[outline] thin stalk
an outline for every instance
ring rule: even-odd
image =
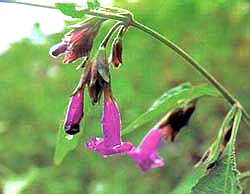
[[[105,37],[102,42],[100,46],[101,47],[106,47],[107,44],[113,34],[122,24],[122,22],[116,22],[118,23],[114,24]]]
[[[0,3],[11,3],[25,5],[36,7],[46,8],[53,9],[58,9],[52,6],[43,5],[30,3],[26,2],[13,1],[9,0],[0,0]]]
[[[213,76],[204,68],[194,59],[182,49],[179,47],[174,43],[169,40],[162,35],[148,27],[136,21],[134,21],[131,25],[144,32],[148,34],[161,42],[174,51],[180,56],[183,58],[197,71],[211,83],[223,96],[231,105],[237,104],[239,108],[241,108],[244,116],[247,121],[247,122],[249,126],[250,117],[246,110],[245,110],[236,98],[221,84],[220,84],[218,80]]]
[[[182,49],[162,35],[150,28],[138,22],[133,20],[133,15],[125,16],[120,15],[103,11],[93,10],[94,11],[91,10],[86,14],[89,15],[103,18],[116,20],[124,22],[148,34],[152,37],[158,40],[174,51],[180,56],[186,60],[189,64],[212,84],[222,95],[228,102],[232,105],[236,104],[242,111],[246,122],[248,126],[250,126],[249,122],[250,120],[250,116],[237,99],[217,80],[207,71],[194,59]],[[55,9],[55,7],[41,5],[37,4],[5,0],[0,0],[0,2],[7,3],[13,3],[26,5],[38,7]]]

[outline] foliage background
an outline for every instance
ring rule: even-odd
[[[83,142],[91,136],[100,134],[100,126],[101,104],[93,107],[87,101],[81,142],[75,151],[69,154],[60,166],[53,166],[53,156],[56,140],[57,130],[62,122],[70,93],[78,81],[80,73],[75,71],[75,65],[63,65],[60,59],[56,60],[49,57],[48,52],[49,48],[60,40],[64,32],[45,37],[45,42],[41,44],[35,44],[28,37],[12,45],[10,49],[0,56],[0,153],[0,177],[1,189],[6,188],[6,183],[14,177],[20,177],[31,172],[33,181],[26,187],[24,193],[66,194],[70,193],[99,194],[112,193],[116,194],[131,193],[142,193],[146,194],[155,193],[170,193],[176,188],[183,178],[189,174],[192,167],[199,159],[215,137],[228,107],[222,100],[213,98],[205,98],[200,101],[190,123],[177,138],[176,143],[168,143],[161,151],[161,155],[166,161],[166,167],[143,173],[136,167],[131,159],[123,156],[104,159],[100,156],[87,150],[83,146]],[[127,8],[133,12],[138,20],[162,33],[186,50],[235,94],[246,108],[250,110],[249,76],[250,72],[250,3],[246,0],[227,1],[223,0],[206,1],[186,0],[181,1],[171,0],[140,0],[132,3],[122,0],[116,0],[113,5]],[[143,33],[131,28],[126,36],[124,44],[124,64],[120,70],[112,70],[113,80],[113,92],[120,106],[124,128],[142,113],[165,91],[183,82],[189,81],[196,85],[205,82],[189,65],[160,43]],[[249,159],[250,133],[243,123],[238,137],[237,148],[238,167],[241,171],[250,169]],[[125,137],[137,144],[146,132],[157,120],[151,122]],[[96,43],[100,42],[111,23],[104,26]],[[245,180],[243,185],[246,193],[250,192],[250,188]]]

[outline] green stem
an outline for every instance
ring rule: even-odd
[[[52,6],[48,6],[44,5],[36,4],[25,2],[14,1],[8,0],[0,0],[0,3],[11,3],[25,5],[36,7],[47,8],[52,9],[56,9],[56,8]]]
[[[211,83],[223,96],[231,105],[237,104],[239,108],[241,108],[244,116],[248,125],[249,125],[250,117],[246,110],[245,110],[236,98],[223,86],[218,82],[219,81],[214,77],[194,59],[188,54],[183,50],[175,44],[166,38],[162,35],[148,27],[136,21],[134,21],[131,25],[155,38],[170,48],[183,58],[197,71]]]
[[[117,14],[107,12],[105,11],[91,10],[86,14],[89,15],[103,18],[116,20],[124,22],[148,34],[161,42],[174,51],[183,58],[197,71],[211,83],[223,96],[228,102],[232,105],[236,104],[242,111],[246,122],[249,127],[250,116],[237,99],[223,86],[207,71],[195,60],[188,54],[183,50],[175,44],[162,35],[150,28],[138,22],[133,20],[133,15],[124,16]],[[0,1],[0,2],[7,3],[13,3],[26,5],[38,7],[55,9],[55,7],[41,5],[30,3],[21,2],[5,0]]]
[[[106,46],[112,35],[122,24],[122,22],[118,22],[114,25],[113,26],[109,31],[103,40],[100,46],[101,47],[106,47]]]

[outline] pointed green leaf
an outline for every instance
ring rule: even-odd
[[[79,10],[77,10],[77,5],[74,3],[57,3],[56,2],[55,7],[58,9],[64,14],[68,16],[71,16],[73,18],[83,18],[85,14],[89,11],[89,9]]]
[[[235,116],[230,140],[227,145],[224,152],[223,153],[215,162],[213,167],[209,170],[207,174],[201,178],[198,182],[192,189],[191,194],[242,194],[242,189],[240,185],[239,178],[239,173],[236,168],[235,147],[236,136],[240,122],[242,114],[240,110],[238,109]]]
[[[77,147],[79,139],[81,132],[75,135],[69,135],[65,133],[63,128],[61,125],[59,128],[57,137],[56,148],[54,156],[54,162],[57,166],[58,165],[62,162],[64,158],[69,152],[74,150]]]
[[[218,157],[220,153],[220,147],[221,147],[225,132],[225,130],[229,127],[232,120],[234,119],[235,113],[237,111],[237,107],[235,106],[233,106],[228,113],[223,121],[222,125],[221,126],[215,141],[213,143],[205,154],[208,154],[207,159],[204,161],[199,162],[208,165],[214,162]],[[209,150],[209,154],[208,152]]]
[[[189,83],[185,83],[164,93],[159,99],[155,101],[151,107],[134,121],[125,129],[122,132],[123,135],[127,134],[133,131],[137,128],[146,123],[150,121],[161,114],[163,114],[171,110],[176,108],[181,107],[187,102],[198,98],[204,96],[220,96],[220,95],[215,88],[210,85],[206,84],[204,84],[197,86],[193,86]]]

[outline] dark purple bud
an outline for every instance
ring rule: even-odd
[[[164,136],[161,131],[160,129],[154,128],[153,127],[146,135],[143,139],[140,144],[137,148],[133,148],[129,153],[128,151],[128,156],[132,158],[139,167],[144,171],[146,171],[152,168],[163,167],[164,165],[164,160],[159,156],[157,152],[164,140]]]
[[[122,52],[123,48],[122,43],[122,39],[118,38],[116,39],[115,39],[112,45],[112,48],[111,61],[115,68],[119,68],[122,63]]]
[[[92,138],[86,142],[86,147],[91,150],[96,151],[100,153],[104,156],[119,154],[127,152],[132,149],[133,145],[129,142],[122,142],[121,139],[121,133],[120,135],[121,127],[121,122],[119,110],[117,105],[115,101],[111,95],[110,97],[110,92],[108,88],[106,89],[105,87],[104,93],[105,97],[104,98],[104,107],[102,119],[102,125],[104,138],[100,138],[94,137]]]
[[[64,125],[65,132],[71,135],[73,135],[79,132],[80,130],[79,124],[83,116],[83,94],[84,90],[83,89],[79,89],[71,98],[68,107],[65,120]]]
[[[62,42],[60,43],[59,43],[55,45],[50,49],[49,53],[52,57],[56,57],[63,53],[67,50],[67,44],[66,42]]]

